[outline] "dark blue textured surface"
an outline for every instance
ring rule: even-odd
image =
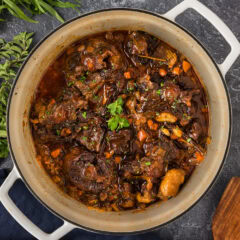
[[[142,235],[118,237],[106,236],[91,233],[81,230],[74,230],[63,238],[65,240],[73,240],[77,239],[86,240],[100,240],[104,239],[109,240],[156,240],[205,240],[212,239],[211,226],[211,220],[217,205],[225,188],[232,176],[240,176],[240,159],[239,161],[240,150],[240,57],[227,74],[226,79],[230,94],[232,103],[233,117],[233,131],[231,147],[226,162],[222,171],[216,182],[210,191],[202,198],[198,204],[180,218],[156,231]],[[215,28],[194,11],[190,9],[177,18],[177,22],[186,28],[196,36],[208,50],[216,62],[221,63],[227,55],[230,50],[229,46]],[[18,182],[11,191],[11,196],[30,219],[46,232],[50,232],[62,223],[40,205],[28,191],[23,184]],[[125,7],[143,9],[163,14],[182,0],[81,0],[82,5],[80,14],[95,10],[113,7]],[[10,39],[16,34],[22,31],[34,31],[35,35],[33,44],[35,44],[49,32],[59,25],[59,22],[52,18],[45,15],[36,17],[41,23],[37,24],[28,23],[7,15],[7,22],[0,22],[0,37]],[[219,16],[227,24],[240,41],[240,5],[239,0],[200,0]],[[34,238],[23,229],[6,211],[0,203],[0,240],[11,239],[15,240],[22,239],[26,240]],[[3,161],[0,160],[0,169],[11,169],[13,161],[9,158]],[[65,19],[69,19],[79,14],[74,11],[61,9],[61,12]],[[8,173],[6,170],[0,170],[0,184]]]

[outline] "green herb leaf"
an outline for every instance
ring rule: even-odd
[[[147,166],[150,166],[151,164],[151,162],[145,162],[146,167]]]
[[[159,95],[161,95],[161,89],[159,89],[155,92]]]
[[[81,76],[80,78],[80,82],[81,80],[82,82],[86,80],[86,77],[85,76]]]
[[[116,129],[117,129],[118,125],[118,119],[115,117],[110,118],[107,122],[108,122],[108,128],[112,131]]]
[[[189,143],[190,143],[192,139],[190,138],[189,137],[186,141]]]
[[[85,136],[83,136],[82,139],[83,141],[87,141],[87,137]]]
[[[85,120],[87,116],[87,112],[83,112],[82,115],[84,119],[85,117]]]
[[[67,84],[68,87],[72,87],[70,86],[74,85],[75,82],[73,81],[69,82]]]
[[[88,129],[88,126],[83,126],[83,129],[86,130]]]
[[[107,107],[111,115],[114,115],[121,114],[123,110],[122,108],[123,104],[123,101],[121,97],[119,97],[116,101],[108,105]]]
[[[130,125],[127,119],[125,118],[119,118],[118,125],[118,129],[120,129],[125,127],[129,127]]]
[[[125,127],[129,127],[130,125],[127,119],[126,118],[122,118],[118,115],[114,116],[107,121],[108,123],[108,129],[109,127],[111,131],[116,130],[117,128],[117,130],[121,129]]]
[[[79,2],[78,0],[75,0],[76,3],[66,2],[68,1],[54,0],[3,0],[1,1],[0,10],[0,14],[5,11],[7,11],[14,16],[23,20],[34,23],[38,23],[38,21],[36,21],[31,18],[23,12],[24,8],[30,12],[33,15],[45,14],[48,13],[53,16],[61,22],[64,22],[64,20],[54,8],[56,7],[65,8],[70,8],[74,9],[78,12],[77,8],[80,7]],[[5,19],[0,19],[1,22]]]
[[[2,39],[0,39],[0,80],[2,81],[0,89],[0,158],[8,157],[8,150],[6,126],[6,112],[8,96],[11,88],[12,82],[16,75],[18,69],[26,58],[32,41],[32,37],[33,33],[22,32],[18,35],[14,37],[12,41],[6,42]],[[0,5],[0,14],[2,9]],[[7,1],[10,2],[12,1]],[[15,5],[10,5],[13,6]]]

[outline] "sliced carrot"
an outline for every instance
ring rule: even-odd
[[[59,183],[61,180],[62,179],[58,176],[55,176],[54,175],[53,180],[55,183]]]
[[[86,50],[87,50],[88,53],[92,53],[94,50],[95,49],[91,46],[88,46]]]
[[[39,155],[38,154],[36,158],[38,162],[41,162],[42,157]]]
[[[171,137],[171,139],[175,140],[175,139],[179,138],[174,134],[172,134]]]
[[[72,47],[67,50],[67,55],[69,55],[73,53],[74,52],[74,48]]]
[[[182,64],[183,70],[185,73],[189,71],[188,70],[191,68],[191,64],[188,62],[184,60]]]
[[[89,70],[92,70],[94,67],[93,63],[91,62],[93,61],[87,61],[87,65]]]
[[[105,105],[106,104],[108,99],[106,95],[105,94],[103,95],[102,104]]]
[[[195,156],[197,163],[201,163],[203,161],[204,157],[200,152],[195,152],[194,156]]]
[[[209,144],[211,143],[211,138],[209,137],[206,138],[206,143]]]
[[[105,152],[105,156],[107,159],[111,158],[114,153],[114,150],[109,151],[111,152]]]
[[[180,75],[181,71],[182,70],[178,67],[174,67],[172,73],[175,75]]]
[[[51,156],[54,158],[56,158],[60,155],[61,151],[61,148],[59,148],[55,149],[55,150],[51,152]]]
[[[125,94],[121,94],[119,97],[123,98],[121,99],[126,99],[127,97],[127,95]]]
[[[78,52],[82,52],[85,48],[85,45],[80,45],[77,49]]]
[[[115,161],[118,165],[121,161],[121,157],[117,156],[115,157]]]
[[[67,134],[71,134],[71,130],[68,128],[67,127],[66,132]]]
[[[129,124],[132,124],[133,120],[134,119],[130,118],[128,120]]]
[[[55,104],[56,103],[55,99],[51,99],[49,103],[51,105]]]
[[[138,138],[141,143],[142,141],[143,143],[144,139],[145,141],[148,136],[146,132],[142,129],[142,130],[139,131],[137,135]]]
[[[158,124],[156,123],[154,123],[152,129],[152,130],[157,131],[158,127]]]
[[[78,191],[78,196],[81,196],[83,193],[83,191],[79,190]]]
[[[151,119],[147,121],[147,122],[149,129],[156,131],[158,128],[158,124],[154,123]]]
[[[39,122],[39,120],[37,119],[30,119],[30,122],[34,124],[40,123]]]
[[[113,210],[117,212],[120,211],[117,205],[115,204],[117,203],[113,203],[112,205],[111,203],[111,208],[112,206]]]
[[[66,136],[71,134],[71,132],[72,134],[71,129],[67,128],[63,128],[61,131],[61,135],[60,133],[61,136]]]
[[[163,77],[167,75],[167,71],[165,69],[161,68],[159,70],[159,75]]]
[[[153,125],[154,124],[152,120],[151,119],[147,121],[148,126],[151,130]]]
[[[130,72],[124,72],[124,76],[126,79],[130,79],[131,77],[131,76]]]

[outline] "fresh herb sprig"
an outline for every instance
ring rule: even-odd
[[[122,114],[123,109],[122,107],[124,103],[121,97],[119,97],[116,101],[112,103],[107,106],[108,110],[112,116],[108,121],[108,126],[111,131],[116,130],[117,128],[117,130],[121,129],[125,127],[129,127],[130,125],[127,119],[125,118],[120,117],[121,112]]]
[[[51,15],[63,23],[65,21],[64,20],[54,8],[56,7],[63,8],[71,8],[77,10],[78,7],[80,7],[79,3],[81,3],[77,0],[74,0],[75,3],[70,2],[66,2],[59,0],[1,0],[0,3],[0,15],[5,11],[7,11],[12,15],[19,18],[29,22],[35,23],[39,22],[34,20],[25,13],[26,12],[30,13],[32,15],[47,14],[47,13]],[[27,10],[24,13],[23,9]],[[5,19],[0,19],[1,20],[3,21]]]
[[[33,33],[28,33],[24,32],[15,36],[12,41],[6,42],[2,39],[0,39],[0,78],[1,82],[0,93],[0,158],[4,158],[8,156],[7,132],[6,131],[6,112],[8,96],[11,88],[12,82],[16,75],[18,69],[26,58],[29,52],[29,49],[32,42],[32,37]]]

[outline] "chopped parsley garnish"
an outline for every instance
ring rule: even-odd
[[[95,95],[92,97],[96,100],[100,97],[96,95]]]
[[[83,126],[83,129],[86,130],[88,129],[88,126]]]
[[[164,82],[161,82],[160,85],[162,88],[164,86]]]
[[[186,141],[189,143],[190,143],[192,139],[190,138],[189,137]]]
[[[87,70],[85,74],[88,75],[89,74],[89,70],[88,72]]]
[[[49,115],[51,114],[50,111],[46,111],[46,114]]]
[[[83,136],[82,139],[83,141],[87,141],[87,137],[85,136]]]
[[[86,77],[85,76],[81,76],[80,78],[80,82],[81,80],[82,82],[86,80]]]
[[[60,131],[60,130],[56,130],[56,133],[59,137],[61,132]]]
[[[145,162],[146,167],[147,166],[150,166],[151,164],[151,162]]]
[[[123,110],[122,107],[123,103],[124,103],[121,97],[119,97],[116,101],[108,105],[107,107],[111,115],[114,115],[121,114]]]
[[[118,129],[124,128],[125,127],[129,127],[130,124],[129,123],[127,119],[126,118],[122,118],[118,116],[117,115],[118,119],[117,118],[118,122]]]
[[[67,84],[68,87],[72,87],[70,86],[74,85],[75,82],[73,81],[69,82]]]
[[[83,112],[82,115],[84,119],[85,117],[85,120],[87,116],[87,112]]]
[[[122,113],[123,109],[122,107],[124,103],[121,97],[119,97],[116,101],[108,105],[107,107],[109,111],[112,116],[107,122],[108,122],[108,126],[111,131],[115,130],[116,129],[118,130],[125,127],[129,127],[130,125],[127,119],[126,118],[122,118],[118,115]]]
[[[130,125],[127,119],[126,118],[122,118],[118,115],[112,117],[106,122],[108,122],[108,126],[110,129],[112,131],[116,129],[118,130],[125,127],[129,127]]]
[[[155,92],[159,95],[161,95],[161,89],[159,89]]]

